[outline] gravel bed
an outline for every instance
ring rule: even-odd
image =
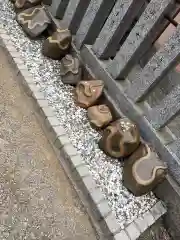
[[[54,108],[58,118],[65,129],[74,146],[78,151],[87,165],[93,177],[107,199],[118,220],[123,228],[137,217],[150,209],[157,201],[156,197],[151,193],[141,197],[135,197],[127,191],[127,190],[122,184],[122,165],[123,163],[108,157],[98,148],[97,142],[101,134],[91,128],[87,118],[87,111],[74,105],[72,92],[73,88],[71,86],[65,85],[61,82],[59,71],[60,63],[61,62],[48,59],[41,55],[41,50],[42,40],[34,41],[28,39],[20,28],[15,19],[15,14],[13,10],[12,5],[8,0],[0,0],[0,27],[6,30],[15,46],[22,56],[26,66],[33,76],[35,80],[48,100],[50,105]]]

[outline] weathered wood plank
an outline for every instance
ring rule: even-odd
[[[95,53],[98,57],[102,59],[106,59],[115,55],[116,52],[119,44],[125,33],[130,27],[134,19],[138,14],[141,8],[145,1],[146,0],[133,1],[135,0],[118,0],[115,5],[103,28],[102,29],[92,48]]]
[[[155,35],[156,31],[159,31],[161,27],[163,27],[162,21],[164,17],[164,15],[171,11],[175,6],[173,0],[152,0],[148,5],[137,23],[131,32],[123,45],[120,49],[113,61],[107,66],[107,69],[112,76],[116,79],[124,79],[128,74],[134,65],[139,61],[142,54],[146,51],[153,40],[153,36]]]
[[[85,13],[89,4],[91,0],[70,0],[70,1],[66,10],[65,15],[64,13],[63,23],[71,30],[72,34],[76,34],[77,31]]]
[[[91,0],[91,1],[77,32],[75,40],[77,48],[80,49],[83,44],[83,43],[92,44],[93,44],[96,38],[100,32],[102,28],[104,23],[109,15],[114,5],[116,0]]]
[[[144,68],[138,77],[137,76],[126,91],[125,91],[128,96],[135,102],[142,100],[149,91],[155,86],[159,83],[159,81],[165,77],[170,69],[177,64],[180,58],[180,26],[178,26],[178,27],[171,37],[170,37],[168,41],[151,59]]]

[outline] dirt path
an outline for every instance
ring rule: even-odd
[[[0,239],[17,240],[33,239],[52,240],[96,240],[95,235],[87,216],[82,207],[76,195],[62,169],[40,125],[35,116],[33,106],[30,98],[28,98],[19,85],[15,72],[9,63],[2,49],[0,49],[0,143]]]

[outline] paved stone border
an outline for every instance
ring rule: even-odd
[[[48,104],[48,102],[40,91],[39,87],[35,83],[31,75],[24,64],[23,60],[11,41],[9,35],[7,35],[5,30],[0,29],[0,43],[4,48],[8,56],[9,60],[14,66],[21,79],[26,91],[34,100],[36,108],[42,117],[46,128],[48,131],[48,137],[50,136],[53,145],[61,161],[60,162],[75,188],[87,211],[91,220],[101,239],[130,240],[135,240],[146,230],[166,213],[166,209],[161,201],[158,202],[147,212],[128,225],[124,230],[122,230],[113,213],[108,205],[108,201],[106,200],[97,186],[90,173],[87,166],[71,143],[63,127],[62,127],[53,110]]]

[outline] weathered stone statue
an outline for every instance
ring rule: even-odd
[[[81,80],[82,72],[82,66],[81,66],[78,58],[68,54],[63,59],[62,57],[60,68],[60,73],[62,82],[66,84],[70,84],[75,85]]]
[[[94,126],[92,127],[98,128],[102,128],[108,125],[112,120],[112,115],[110,110],[108,106],[106,105],[96,105],[98,106],[93,106],[89,108],[88,109],[88,117],[90,121],[90,123]]]
[[[71,46],[72,36],[69,30],[67,29],[57,29],[57,31],[52,34],[53,35],[49,37],[44,41],[42,49],[42,52],[45,56],[55,60],[61,60],[67,53],[68,55]]]
[[[40,4],[41,4],[42,0],[15,0],[15,9],[18,10],[24,10],[30,8],[31,8]]]
[[[161,161],[160,160],[156,153],[150,149],[150,147],[145,144],[141,144],[137,150],[133,153],[125,163],[125,165],[123,171],[123,180],[124,186],[136,196],[139,196],[145,194],[149,192],[161,182],[164,180],[167,173],[167,168],[165,164]]]
[[[21,26],[24,31],[29,37],[34,38],[35,38],[44,32],[48,26],[51,22],[50,18],[47,15],[45,10],[43,6],[35,6],[37,7],[30,8],[23,11],[18,14],[17,15],[17,21]]]
[[[99,80],[91,80],[89,81],[80,81],[77,85],[75,91],[75,102],[81,107],[86,109],[95,104],[96,104],[97,100],[99,99],[103,92],[104,85],[103,81]]]
[[[136,125],[126,118],[124,118],[116,121],[112,123],[105,129],[102,137],[99,142],[99,147],[108,155],[114,158],[117,158],[126,157],[133,153],[137,148],[139,146],[140,140],[140,135]]]

